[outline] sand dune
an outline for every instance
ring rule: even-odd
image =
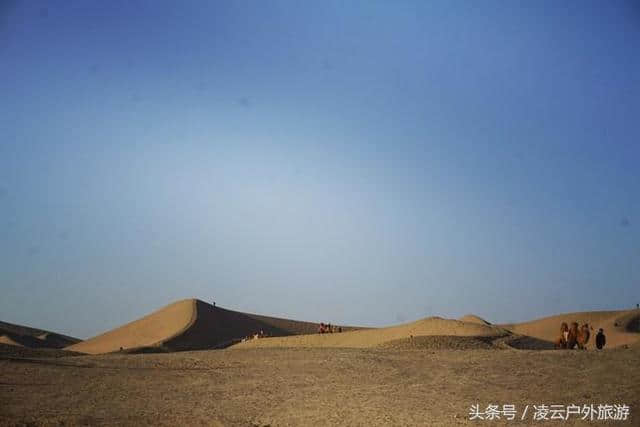
[[[640,310],[628,310],[626,311],[601,311],[569,313],[547,317],[523,323],[499,325],[513,333],[524,335],[551,342],[555,341],[559,336],[561,322],[576,322],[580,324],[587,323],[595,329],[587,345],[587,349],[595,349],[594,333],[599,329],[603,327],[607,342],[607,349],[635,343],[640,337],[638,325],[640,324]]]
[[[44,341],[32,336],[26,335],[16,335],[18,334],[5,333],[0,338],[0,342],[5,344],[22,346],[32,348],[57,348]]]
[[[246,336],[261,331],[271,336],[284,336],[298,334],[308,334],[316,332],[318,324],[238,312],[217,307],[196,299],[187,299],[173,303],[146,316],[115,329],[67,348],[69,350],[93,354],[119,351],[121,347],[125,350],[151,351],[155,348],[169,351],[207,349],[224,347]]]
[[[328,347],[367,348],[384,346],[388,343],[413,337],[436,336],[471,337],[500,337],[509,333],[503,329],[493,326],[436,317],[429,317],[415,322],[384,328],[352,331],[340,333],[303,335],[287,337],[278,337],[252,340],[235,345],[233,348],[276,347]]]
[[[58,349],[80,342],[79,339],[39,329],[4,322],[0,322],[0,343],[35,348],[56,348]]]
[[[460,317],[458,320],[465,322],[474,323],[485,325],[491,325],[491,323],[478,316],[471,314],[467,314],[467,315]]]
[[[126,348],[158,345],[180,334],[190,327],[195,320],[195,300],[182,300],[169,305],[140,319],[134,321],[95,337],[74,345],[67,347],[68,350],[93,354],[110,352],[119,350],[121,347]]]
[[[506,344],[518,348],[532,348],[539,349],[552,348],[551,344],[557,337],[561,322],[588,322],[596,330],[602,326],[607,336],[607,347],[611,348],[634,343],[640,338],[640,310],[570,313],[517,324],[494,325],[475,315],[469,314],[457,320],[431,317],[414,322],[385,328],[372,329],[343,327],[343,333],[317,334],[318,324],[238,312],[217,307],[196,299],[187,299],[173,303],[139,319],[85,341],[66,347],[67,350],[92,354],[115,352],[122,350],[126,352],[147,352],[193,350],[222,348],[234,344],[234,348],[273,347],[336,347],[363,348],[374,347],[467,348],[502,347]],[[271,337],[238,343],[241,338],[262,331]],[[39,335],[41,340],[52,340],[48,335]],[[481,339],[453,339],[456,337],[473,337]],[[593,337],[587,347],[594,348]],[[12,335],[7,336],[20,344]],[[428,339],[417,337],[433,337]]]
[[[16,341],[11,337],[7,335],[1,335],[0,338],[0,343],[3,344],[11,345],[16,346],[22,346],[24,345]]]
[[[594,328],[594,332],[587,346],[590,350],[595,348],[595,333],[600,328],[604,329],[607,339],[607,349],[637,343],[640,339],[640,310],[614,311],[569,313],[517,324],[493,325],[476,315],[467,315],[457,320],[451,320],[434,317],[403,325],[386,328],[356,331],[339,334],[320,334],[253,340],[235,345],[234,348],[273,347],[341,347],[364,348],[368,347],[417,348],[491,348],[490,340],[477,338],[494,338],[505,337],[503,344],[494,340],[494,348],[504,348],[505,344],[513,348],[530,349],[553,349],[553,342],[559,336],[560,323],[577,321],[581,324],[588,323]],[[474,337],[474,339],[454,339],[454,337]]]

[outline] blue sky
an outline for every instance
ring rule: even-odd
[[[557,2],[463,1],[421,2],[267,1],[261,2],[33,1],[1,3],[0,18],[0,319],[45,328],[85,338],[134,319],[179,298],[198,297],[232,309],[314,321],[380,326],[436,315],[451,317],[474,313],[496,322],[520,321],[560,312],[631,307],[640,301],[640,55],[640,9],[635,2]]]

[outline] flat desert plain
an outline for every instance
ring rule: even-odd
[[[73,344],[65,350],[32,348],[0,343],[0,425],[229,425],[233,426],[328,425],[414,425],[435,426],[468,425],[640,425],[640,345],[632,340],[638,315],[632,311],[577,313],[567,314],[568,318],[592,319],[594,328],[611,323],[611,347],[604,350],[550,350],[546,343],[561,316],[515,325],[493,326],[472,315],[456,320],[429,318],[388,328],[355,330],[331,334],[295,334],[248,340],[222,349],[173,351],[170,344],[172,340],[184,348],[187,338],[175,340],[202,318],[203,309],[192,314],[179,313],[185,324],[167,328],[170,340],[156,340],[158,333],[144,342],[155,346],[132,346],[136,349],[102,354],[81,353],[82,343]],[[626,420],[597,421],[597,411],[593,421],[583,420],[580,414],[565,420],[534,421],[534,405],[592,405],[626,405],[629,412]],[[135,344],[129,334],[148,337],[137,331],[138,326],[147,332],[154,329],[148,318],[142,325],[132,322],[112,336],[107,333],[84,342],[84,350],[106,348],[111,338]],[[476,404],[482,414],[489,405],[515,405],[515,419],[472,420],[471,409]],[[265,317],[258,319],[286,333],[286,328],[307,327]],[[220,308],[201,307],[211,316]],[[188,300],[185,304],[198,308],[199,301]],[[194,346],[201,331],[190,336]],[[242,325],[230,327],[235,335]]]

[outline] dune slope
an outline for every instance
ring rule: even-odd
[[[537,319],[532,321],[514,324],[505,324],[500,326],[514,333],[531,337],[550,342],[555,341],[560,335],[560,326],[562,322],[577,322],[581,325],[587,322],[594,330],[587,345],[588,349],[595,349],[595,334],[599,328],[603,328],[607,342],[606,348],[612,348],[635,343],[640,339],[640,330],[638,326],[640,322],[640,310],[628,310],[626,311],[601,311],[568,313]]]
[[[458,320],[465,322],[474,323],[485,325],[491,325],[491,323],[478,316],[472,314],[468,314],[464,316],[459,318]]]
[[[171,304],[139,319],[80,343],[67,347],[68,350],[93,354],[106,353],[118,351],[122,348],[127,351],[152,347],[159,348],[170,351],[208,349],[224,347],[244,337],[262,331],[269,336],[283,336],[316,332],[318,324],[238,312],[217,307],[196,299],[186,299]]]
[[[13,324],[6,322],[0,322],[0,342],[6,344],[22,346],[33,348],[54,348],[59,349],[82,341],[72,337],[43,330],[20,325]]]
[[[190,327],[195,320],[195,300],[180,300],[139,319],[97,336],[77,344],[67,347],[68,350],[93,354],[113,352],[123,348],[142,347],[159,345],[183,332]]]
[[[431,317],[414,322],[386,328],[359,330],[340,333],[303,335],[287,337],[281,337],[252,340],[235,345],[234,348],[273,347],[328,347],[367,348],[384,346],[388,343],[412,337],[437,336],[470,337],[500,337],[509,333],[503,329],[493,326],[435,317]]]

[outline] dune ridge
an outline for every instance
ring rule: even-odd
[[[464,322],[481,324],[486,325],[491,325],[491,323],[480,317],[476,315],[472,314],[468,314],[464,316],[463,316],[458,319],[459,320]]]

